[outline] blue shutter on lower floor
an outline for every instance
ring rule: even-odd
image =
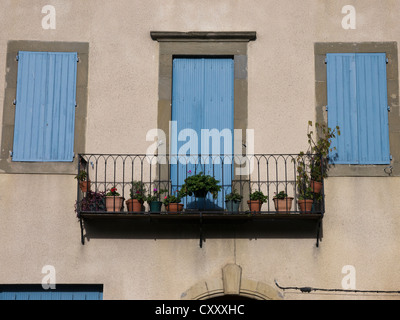
[[[20,51],[18,57],[18,67],[16,104],[13,151],[13,161],[36,161],[41,162],[72,161],[74,153],[73,149],[74,143],[75,119],[76,89],[77,53],[41,52],[30,52]]]
[[[327,73],[328,127],[333,128],[339,125],[341,133],[332,143],[333,151],[329,154],[331,162],[338,164],[390,164],[389,133],[387,107],[386,62],[386,57],[384,53],[336,53],[327,55]]]
[[[43,289],[41,285],[27,284],[17,284],[15,285],[0,285],[0,301],[3,300],[103,300],[103,285],[72,285],[58,284],[55,289]]]

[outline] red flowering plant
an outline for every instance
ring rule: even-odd
[[[121,195],[117,192],[117,188],[115,187],[111,188],[110,191],[105,195],[108,196],[119,196]]]
[[[182,194],[181,191],[176,190],[172,193],[175,193],[175,196],[174,194],[170,194],[164,197],[163,202],[165,206],[169,205],[171,203],[180,203],[182,198]]]

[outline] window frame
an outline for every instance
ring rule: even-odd
[[[357,177],[375,177],[400,176],[400,130],[398,66],[397,42],[373,42],[351,43],[315,43],[314,47],[315,69],[316,122],[327,124],[327,66],[325,62],[327,53],[385,53],[388,63],[386,64],[387,92],[388,106],[390,106],[390,112],[388,113],[389,129],[389,139],[390,153],[392,157],[390,164],[334,164],[329,171],[329,176],[346,177],[354,176]]]
[[[67,42],[18,41],[9,41],[7,47],[5,92],[4,97],[2,121],[2,132],[0,158],[0,173],[6,173],[45,174],[76,174],[76,169],[78,165],[78,159],[77,154],[85,152],[88,85],[88,73],[89,43]],[[78,56],[76,86],[76,100],[77,106],[75,112],[74,149],[75,156],[72,162],[12,162],[13,141],[15,122],[15,106],[13,103],[16,97],[18,66],[17,56],[19,51],[52,52],[77,52]]]
[[[190,57],[217,57],[232,56],[234,63],[234,129],[242,129],[242,140],[246,142],[246,133],[248,118],[248,88],[247,59],[248,42],[256,40],[256,31],[218,32],[184,32],[150,31],[151,40],[157,41],[159,45],[159,60],[158,97],[157,126],[166,133],[166,150],[169,151],[169,122],[171,118],[172,92],[172,64],[174,58],[183,56]],[[169,180],[169,176],[163,176],[159,178],[165,180]],[[245,147],[242,147],[242,153],[246,152]],[[168,169],[160,171],[168,173]]]

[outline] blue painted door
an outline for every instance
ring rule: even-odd
[[[14,133],[13,154],[12,161],[34,161],[45,162],[72,161],[74,154],[74,137],[76,92],[77,52],[32,52],[20,51],[18,62],[17,89]]]
[[[327,55],[327,82],[328,114],[328,124],[330,128],[340,127],[341,135],[334,140],[332,146],[337,148],[330,153],[331,161],[338,164],[390,164],[390,158],[387,93],[386,64],[386,55],[382,53],[336,53]]]
[[[219,197],[215,201],[209,194],[206,203],[206,209],[224,209],[224,194],[231,189],[233,167],[232,163],[234,118],[234,63],[232,58],[174,58],[173,63],[172,118],[172,125],[176,126],[171,135],[171,156],[178,154],[179,160],[171,165],[171,178],[173,190],[179,189],[188,176],[201,172],[214,177],[219,180],[222,187]],[[187,198],[183,200],[186,208],[192,208],[196,206],[194,198]]]

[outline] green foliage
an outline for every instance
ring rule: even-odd
[[[310,181],[312,180],[321,182],[325,178],[327,177],[330,166],[328,159],[329,153],[336,149],[331,147],[332,141],[338,135],[340,135],[340,130],[339,125],[334,129],[329,128],[324,124],[315,123],[315,132],[313,128],[313,122],[309,120],[307,131],[307,139],[309,147],[306,153],[301,151],[296,159],[297,163],[297,176],[296,183],[299,196],[303,198],[310,197]]]
[[[314,193],[312,191],[311,187],[309,187],[304,189],[303,189],[302,193],[299,193],[298,200],[314,199]]]
[[[174,195],[168,195],[164,197],[163,201],[164,205],[168,205],[170,203],[180,203],[181,201],[181,197],[179,192],[176,196]]]
[[[250,194],[250,200],[258,200],[262,203],[263,203],[267,202],[268,198],[268,196],[264,195],[263,192],[259,191],[255,191]]]
[[[240,202],[242,200],[243,196],[236,191],[236,189],[234,189],[231,193],[227,194],[225,198],[226,201],[233,201]]]
[[[180,193],[182,197],[187,196],[192,196],[193,194],[197,197],[205,197],[209,191],[215,200],[218,196],[218,192],[221,190],[221,186],[218,185],[219,181],[209,175],[204,175],[202,171],[197,174],[189,177],[185,179],[185,182],[181,189],[181,193]]]
[[[86,181],[87,177],[87,172],[84,170],[80,170],[78,174],[75,176],[75,180],[76,179],[79,181]]]
[[[330,151],[336,150],[336,148],[331,148],[332,141],[336,136],[336,134],[340,136],[340,129],[338,125],[334,130],[330,128],[323,124],[315,123],[315,134],[312,129],[313,123],[309,120],[308,125],[307,135],[309,147],[309,152],[315,155],[312,162],[309,164],[311,169],[311,179],[317,181],[322,181],[322,179],[327,177],[327,174],[330,167],[328,160],[328,156]],[[315,139],[314,134],[318,135]]]
[[[274,198],[275,199],[283,199],[287,198],[288,195],[283,191],[281,191],[275,195]]]
[[[132,181],[131,184],[132,184],[132,188],[130,190],[130,198],[133,199],[140,200],[138,201],[143,202],[147,199],[146,198],[145,194],[146,190],[143,182],[139,181]]]
[[[168,192],[168,190],[164,189],[159,190],[156,188],[154,188],[153,191],[153,193],[149,193],[146,198],[146,201],[149,205],[151,202],[160,201],[161,194]]]

